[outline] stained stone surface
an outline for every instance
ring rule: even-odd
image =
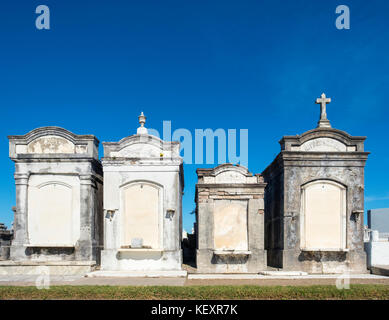
[[[0,223],[0,260],[7,260],[9,259],[10,243],[11,245],[12,235],[13,235],[10,229],[9,231],[6,226],[2,223]]]
[[[18,272],[33,272],[27,266],[36,261],[40,263],[66,262],[69,272],[81,272],[76,262],[83,262],[88,270],[98,262],[102,243],[102,184],[103,180],[101,164],[98,158],[98,148],[99,142],[94,135],[78,135],[59,127],[44,127],[35,129],[24,135],[9,136],[9,156],[15,164],[16,204],[14,212],[14,235],[10,251],[10,257],[12,265],[7,266],[7,270]]]
[[[266,185],[260,175],[252,175],[246,168],[229,164],[225,164],[212,169],[197,169],[198,180],[195,199],[196,205],[197,267],[197,271],[203,273],[256,273],[266,268],[266,253],[264,249],[264,205],[263,198]]]
[[[301,135],[283,137],[280,142],[281,151],[275,159],[262,173],[267,184],[265,195],[265,246],[268,256],[268,265],[285,270],[297,270],[312,273],[337,273],[348,272],[357,273],[366,272],[366,258],[363,241],[364,236],[363,221],[364,199],[364,168],[369,153],[364,151],[364,143],[365,137],[353,137],[343,131],[320,125],[320,120],[318,128],[308,131]],[[304,229],[306,223],[302,196],[304,188],[315,181],[323,181],[323,183],[334,183],[346,189],[345,204],[345,215],[342,219],[342,229],[341,234],[344,240],[337,248],[304,248],[304,240],[306,236]]]

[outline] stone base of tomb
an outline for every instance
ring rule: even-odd
[[[141,271],[139,272],[148,271],[182,271],[182,250],[168,251],[160,249],[111,249],[106,249],[101,251],[101,270],[106,271]]]
[[[371,274],[385,276],[389,276],[389,265],[377,265],[375,266],[371,266],[370,268]]]
[[[4,276],[11,275],[59,275],[63,276],[70,275],[84,275],[94,270],[96,265],[96,261],[53,261],[49,262],[29,261],[14,261],[9,260],[5,261],[0,261],[0,275]]]
[[[204,249],[199,249],[197,252],[197,273],[231,273],[235,274],[250,273],[255,274],[262,270],[266,270],[266,250],[254,249],[247,251],[224,251]]]
[[[91,245],[83,243],[79,241],[77,246],[56,244],[54,245],[50,244],[32,245],[29,244],[21,245],[13,243],[10,247],[10,260],[15,262],[28,263],[33,263],[37,262],[42,263],[59,263],[74,264],[94,261],[94,264],[99,264],[101,247],[96,245]]]
[[[310,274],[341,274],[345,273],[358,274],[365,274],[369,272],[366,266],[366,256],[365,252],[356,250],[330,251],[322,251],[282,250],[276,250],[268,250],[268,265],[277,268],[281,268],[285,271],[301,270]]]
[[[183,270],[176,270],[162,271],[164,270],[156,271],[122,271],[124,270],[118,271],[108,271],[100,270],[98,271],[91,272],[87,274],[86,273],[86,277],[95,278],[101,277],[132,278],[168,278],[183,277],[187,277],[187,271]]]

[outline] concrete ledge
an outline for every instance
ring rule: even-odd
[[[375,266],[371,266],[370,269],[371,273],[375,275],[387,276],[388,278],[389,274],[389,265],[377,265]]]
[[[58,266],[92,266],[96,265],[96,261],[46,261],[28,260],[18,261],[6,260],[4,261],[0,261],[0,267],[5,266]]]
[[[139,248],[120,248],[116,251],[121,252],[138,253],[161,253],[165,251],[166,250],[160,249],[155,249]]]
[[[24,244],[23,246],[25,247],[32,248],[75,248],[75,244]]]
[[[271,279],[276,280],[292,280],[309,279],[313,280],[318,279],[333,279],[335,280],[341,277],[343,278],[347,277],[351,279],[388,279],[384,276],[375,275],[369,274],[352,274],[348,275],[336,274],[317,274],[295,275],[280,275],[282,274],[274,275],[250,274],[188,274],[188,280],[204,280],[208,279],[216,280],[220,279],[225,280],[267,280]]]
[[[17,262],[13,261],[0,261],[0,275],[4,276],[19,275],[59,275],[63,276],[72,275],[84,275],[87,273],[92,271],[96,263],[95,261],[62,261],[60,262],[56,261],[48,262],[26,261]]]
[[[308,273],[307,272],[299,271],[261,271],[258,273],[262,275],[275,276],[301,276],[308,275]]]
[[[347,248],[338,248],[340,249],[332,248],[327,249],[315,248],[301,248],[301,251],[306,252],[349,252],[349,249]]]
[[[189,274],[187,279],[229,279],[234,280],[234,279],[238,280],[242,280],[259,279],[264,277],[257,274]]]
[[[153,278],[174,277],[186,277],[188,272],[183,270],[163,271],[107,271],[101,270],[92,272],[86,274],[86,277],[113,277],[136,278]]]
[[[245,250],[247,251],[241,250],[243,251],[237,250],[214,250],[213,253],[215,255],[226,256],[228,256],[233,255],[231,256],[237,255],[235,256],[242,255],[250,255],[253,253],[250,251]]]

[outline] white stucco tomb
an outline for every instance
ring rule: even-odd
[[[384,208],[380,209],[376,209],[368,210],[368,230],[367,234],[368,236],[365,242],[365,249],[367,256],[367,266],[371,269],[377,266],[385,266],[386,269],[389,270],[389,208]]]
[[[104,157],[102,161],[105,181],[104,186],[104,249],[101,256],[101,271],[126,271],[130,272],[165,271],[180,271],[182,262],[181,240],[182,236],[182,218],[181,207],[184,184],[183,171],[183,161],[179,154],[180,148],[179,142],[167,142],[149,134],[144,125],[146,119],[143,113],[139,116],[140,126],[137,130],[137,134],[124,138],[118,142],[104,142]]]

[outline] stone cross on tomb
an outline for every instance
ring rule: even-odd
[[[317,98],[316,100],[316,104],[320,104],[321,113],[320,114],[320,119],[318,123],[318,127],[331,127],[329,120],[327,118],[326,108],[326,104],[331,102],[331,98],[327,98],[325,94],[323,93],[322,92],[321,98]]]

